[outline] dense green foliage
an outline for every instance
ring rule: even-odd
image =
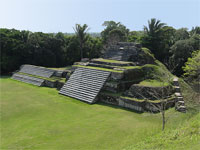
[[[184,75],[188,77],[197,79],[200,75],[200,50],[196,51],[192,53],[192,58],[188,58],[188,61],[186,62],[184,67],[183,68],[185,72]]]
[[[127,29],[124,25],[119,22],[115,23],[117,22],[111,21],[106,21],[102,24],[107,27],[101,32],[102,39],[104,44],[108,45],[112,44],[116,44],[118,42],[127,41],[129,30],[130,29]]]
[[[159,60],[166,65],[171,72],[179,76],[183,74],[183,72],[182,67],[187,60],[187,58],[191,57],[192,52],[197,50],[200,49],[200,38],[199,27],[197,27],[193,28],[189,33],[186,28],[182,28],[177,30],[172,27],[168,26],[164,23],[161,23],[161,21],[154,18],[149,21],[148,22],[148,26],[144,26],[144,34],[141,38],[140,42],[144,45],[142,46],[149,48],[158,60]]]
[[[200,35],[194,35],[188,39],[179,40],[175,42],[173,46],[171,46],[170,51],[172,55],[171,56],[169,60],[169,67],[172,73],[174,73],[179,76],[183,74],[183,72],[182,68],[189,57],[191,57],[193,52],[199,49],[200,49]]]
[[[84,45],[80,46],[80,42],[79,37],[75,35],[67,36],[62,33],[52,34],[46,34],[41,32],[37,32],[33,33],[28,31],[21,31],[13,29],[0,29],[0,38],[1,62],[0,60],[1,73],[8,73],[14,71],[19,68],[20,65],[25,64],[29,64],[50,67],[60,67],[70,65],[76,61],[80,61],[81,55],[81,48],[83,52],[83,57],[87,57],[91,58],[98,57],[102,46],[101,42],[99,38],[93,38],[88,35],[86,41],[84,38]]]
[[[186,62],[184,67],[183,68],[184,72],[185,72],[183,76],[185,79],[193,88],[195,90],[199,93],[200,87],[200,50],[196,51],[194,51],[191,58],[188,58],[187,62]]]
[[[1,78],[0,81],[1,96],[0,94],[1,116],[1,120],[0,124],[1,128],[1,136],[0,149],[13,149],[17,150],[26,149],[49,149],[53,150],[78,149],[92,149],[111,149],[115,150],[122,149],[133,149],[136,147],[140,147],[137,149],[162,149],[160,146],[165,146],[163,149],[185,149],[182,146],[188,146],[185,148],[198,148],[199,135],[198,130],[199,122],[198,124],[199,117],[192,118],[193,114],[189,111],[185,114],[177,112],[173,108],[166,111],[166,116],[170,116],[167,123],[167,128],[163,133],[161,130],[161,123],[160,114],[153,114],[147,113],[139,114],[128,110],[113,106],[98,104],[89,105],[69,97],[59,95],[56,89],[42,87],[38,87],[24,83],[19,82],[8,78]]]
[[[141,43],[143,47],[147,47],[154,54],[155,58],[161,61],[174,75],[180,76],[184,73],[182,68],[187,60],[191,56],[193,52],[200,49],[200,27],[196,27],[189,31],[185,28],[175,29],[160,21],[153,18],[148,21],[148,25],[144,27],[144,31],[130,31],[124,25],[119,22],[111,21],[106,21],[102,24],[106,28],[99,34],[87,33],[88,29],[88,25],[84,24],[85,25],[76,24],[74,29],[76,34],[65,34],[61,33],[53,34],[48,34],[40,32],[21,31],[13,29],[0,29],[0,47],[1,59],[0,61],[1,73],[8,73],[14,71],[19,68],[20,65],[27,64],[39,65],[49,67],[62,67],[70,65],[77,61],[79,61],[83,58],[96,58],[102,55],[101,54],[102,50],[111,44],[115,44],[118,42],[132,42]]]
[[[85,23],[82,27],[80,24],[76,24],[75,29],[74,28],[75,32],[76,35],[78,40],[81,53],[81,60],[83,57],[83,48],[85,44],[89,37],[89,35],[87,33],[88,27]]]

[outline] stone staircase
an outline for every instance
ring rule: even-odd
[[[25,75],[15,73],[14,75],[13,73],[12,79],[13,79],[27,83],[32,84],[38,86],[42,86],[44,82],[44,80],[42,79],[37,78]]]
[[[183,97],[181,93],[180,86],[179,85],[178,78],[174,78],[173,82],[175,90],[176,101],[175,105],[175,109],[180,112],[184,112],[185,114],[186,110],[186,109]]]
[[[20,69],[19,73],[20,72],[30,74],[39,76],[49,78],[55,73],[55,70],[53,70],[42,67],[31,65],[23,65]]]
[[[79,67],[81,68],[77,68],[73,74],[71,75],[69,79],[61,89],[58,94],[62,94],[71,97],[90,103],[94,103],[96,100],[96,98],[103,86],[110,74],[110,72],[100,70],[85,68]]]
[[[13,79],[27,83],[32,84],[38,86],[46,85],[43,83],[46,81],[42,78],[49,78],[54,75],[56,71],[54,70],[53,70],[43,67],[31,65],[22,65],[20,68],[19,72],[14,73],[12,77],[12,79]]]

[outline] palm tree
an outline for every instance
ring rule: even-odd
[[[83,57],[83,47],[85,42],[87,41],[88,37],[87,31],[89,30],[88,25],[84,24],[82,27],[80,24],[76,24],[74,30],[79,42],[80,46],[81,56],[81,60]]]
[[[162,28],[166,26],[166,24],[165,23],[161,23],[161,21],[160,20],[156,20],[155,18],[150,19],[152,20],[148,20],[148,27],[146,26],[144,26],[144,30],[147,34],[151,36],[155,36],[159,34]]]
[[[161,23],[161,21],[154,18],[150,19],[152,20],[148,20],[148,26],[144,26],[144,35],[143,42],[143,46],[149,48],[153,54],[154,54],[156,58],[162,61],[165,57],[164,52],[165,44],[163,40],[164,40],[165,32],[164,28],[166,28],[167,27],[165,23]]]

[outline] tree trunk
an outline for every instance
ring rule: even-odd
[[[81,56],[81,61],[83,57],[83,47],[81,42],[80,46]]]
[[[162,120],[162,131],[164,131],[165,127],[165,121],[166,123],[165,116],[165,110],[164,103],[160,104],[163,106],[161,106]]]

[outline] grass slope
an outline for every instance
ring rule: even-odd
[[[9,149],[19,150],[30,149],[41,150],[48,149],[52,150],[81,149],[87,150],[102,149],[114,149],[114,150],[126,148],[133,144],[137,144],[144,140],[157,134],[161,134],[161,125],[160,114],[151,114],[147,113],[139,114],[123,109],[116,107],[112,107],[107,105],[99,104],[90,105],[86,103],[61,95],[54,89],[42,87],[38,87],[12,80],[8,78],[0,78],[0,89],[1,123],[0,121],[1,134],[0,149],[4,150]],[[187,120],[191,117],[190,113],[186,114],[175,112],[173,108],[167,111],[167,115],[174,114],[169,120],[167,124],[167,129],[170,130],[178,128]]]
[[[172,130],[168,130],[157,134],[152,137],[147,137],[145,140],[131,146],[130,146],[124,150],[137,150],[141,148],[147,150],[170,150],[174,149],[179,150],[199,150],[200,146],[200,115],[198,112],[198,114],[194,116],[187,121],[179,128]]]

